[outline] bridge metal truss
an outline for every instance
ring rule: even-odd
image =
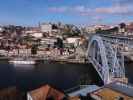
[[[124,57],[120,52],[118,47],[115,43],[116,41],[115,39],[115,42],[111,41],[112,39],[109,40],[108,38],[99,36],[97,35],[93,35],[95,36],[92,36],[89,42],[87,53],[87,57],[91,63],[92,63],[99,74],[101,78],[104,82],[104,84],[107,84],[113,81],[112,79],[123,78],[125,77],[124,59]]]
[[[122,45],[126,46],[130,48],[133,48],[133,37],[120,36],[110,35],[98,35],[103,38],[102,39],[111,43],[112,44]]]

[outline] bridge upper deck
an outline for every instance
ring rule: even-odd
[[[131,48],[133,48],[133,35],[123,36],[125,35],[118,35],[120,34],[116,35],[112,35],[112,34],[107,35],[101,34],[99,34],[97,35],[101,36],[103,40],[111,43],[120,44],[125,45]]]

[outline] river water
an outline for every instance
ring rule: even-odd
[[[19,90],[26,91],[27,91],[35,89],[43,85],[48,84],[62,90],[66,90],[73,87],[78,86],[81,81],[82,77],[87,76],[87,82],[91,84],[96,84],[101,85],[102,83],[101,79],[100,78],[95,70],[91,64],[81,64],[63,63],[58,62],[46,61],[42,62],[35,65],[15,65],[9,64],[7,60],[2,60],[4,61],[0,61],[0,88],[5,88],[11,86],[16,86],[21,89]],[[133,83],[133,63],[129,63],[127,64],[126,65],[126,74],[129,79],[130,82]]]
[[[95,70],[92,66],[91,64],[80,64],[64,63],[48,61],[45,61],[37,64],[33,66],[34,65],[13,65],[8,63],[8,61],[0,61],[0,88],[4,88],[10,86],[14,86],[14,85],[18,87],[22,90],[28,91],[39,87],[40,86],[47,84],[49,84],[53,86],[62,90],[66,90],[68,89],[76,86],[79,85],[80,81],[83,78],[81,77],[87,76],[87,79],[89,83],[94,84],[94,83],[101,84],[101,81],[99,81],[100,79]]]

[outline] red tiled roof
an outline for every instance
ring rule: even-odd
[[[43,86],[37,89],[30,92],[29,92],[31,96],[33,99],[34,100],[45,100],[49,97],[53,97],[54,99],[55,100],[60,100],[65,96],[64,93],[61,92],[53,88],[48,85],[44,85],[46,86]]]

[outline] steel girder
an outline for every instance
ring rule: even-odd
[[[99,74],[101,78],[104,82],[106,84],[112,82],[111,78],[120,78],[125,77],[125,74],[123,57],[118,51],[116,47],[114,46],[109,42],[102,39],[102,37],[95,35],[93,36],[92,36],[89,42],[87,53],[87,57],[94,66],[97,71]]]

